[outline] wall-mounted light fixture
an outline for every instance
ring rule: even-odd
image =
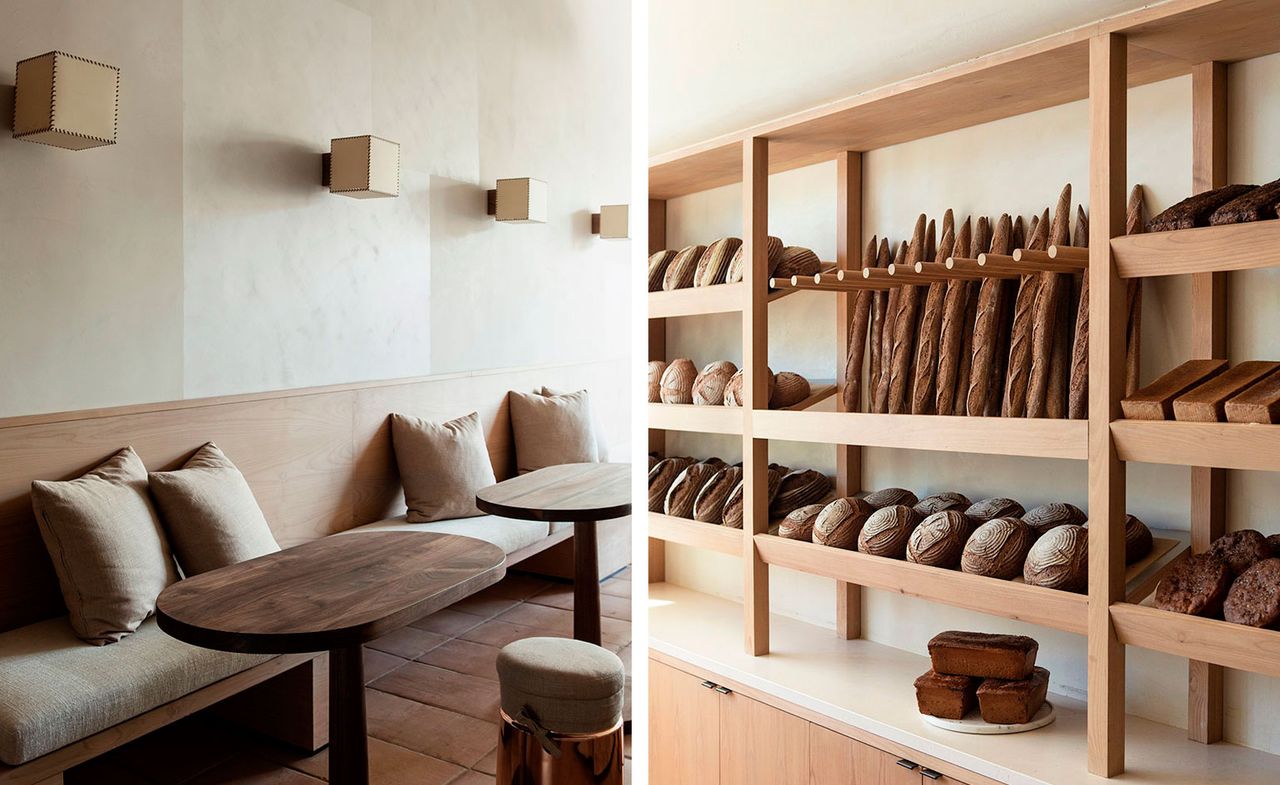
[[[532,178],[510,178],[497,180],[497,189],[487,191],[487,213],[502,222],[535,223],[545,223],[547,219],[547,182]]]
[[[118,126],[119,68],[58,51],[54,51],[17,62],[13,138],[73,150],[82,150],[116,143]]]
[[[625,204],[618,205],[601,205],[600,212],[591,214],[591,233],[599,235],[601,239],[628,239],[629,205]]]
[[[400,185],[400,147],[398,143],[370,135],[331,139],[331,152],[322,155],[322,184],[328,187],[331,193],[356,198],[398,197]]]

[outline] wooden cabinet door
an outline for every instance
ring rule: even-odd
[[[820,726],[810,724],[810,785],[922,785],[922,776],[919,768],[909,770],[896,764],[898,759],[880,750]]]
[[[650,782],[668,785],[720,785],[720,695],[701,685],[703,680],[651,659],[649,663],[650,739]]]
[[[720,768],[722,785],[803,785],[809,781],[809,725],[807,721],[747,697],[734,693],[721,695],[720,710]]]

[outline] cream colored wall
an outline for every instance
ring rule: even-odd
[[[1087,198],[1087,103],[1080,102],[868,153],[864,158],[864,228],[898,241],[908,234],[919,211],[938,217],[949,206],[959,215],[1038,212],[1055,200],[1063,182],[1073,182],[1077,201]],[[866,450],[863,483],[869,488],[899,485],[924,493],[953,488],[974,497],[1009,494],[1029,506],[1062,499],[1085,507],[1087,472],[1083,463],[876,449]],[[1014,631],[1035,635],[1057,691],[1082,696],[1087,679],[1084,638],[870,590],[865,595],[865,633],[871,639],[917,652],[941,628],[971,628]],[[1150,206],[1157,211],[1188,194],[1190,187],[1190,81],[1184,77],[1130,91],[1129,180],[1144,183]],[[1280,127],[1280,107],[1272,88],[1280,76],[1280,55],[1231,66],[1231,180],[1257,182],[1280,177],[1280,155],[1271,141]],[[789,244],[809,245],[825,259],[834,258],[835,166],[824,164],[773,176],[770,182],[770,231]],[[792,369],[817,377],[834,377],[835,304],[822,294],[799,294],[770,307],[770,362],[774,370]],[[1280,357],[1280,270],[1233,273],[1230,288],[1230,352],[1236,359]],[[1151,281],[1145,293],[1143,320],[1143,380],[1148,380],[1189,356],[1189,280],[1181,278]],[[1186,725],[1186,666],[1182,659],[1129,649],[1128,710],[1169,724]],[[1280,753],[1280,733],[1270,716],[1280,696],[1280,680],[1229,673],[1227,724],[1229,739]],[[733,186],[669,201],[669,247],[741,233],[741,188]],[[1129,509],[1155,527],[1188,527],[1189,469],[1131,464],[1129,471]],[[699,364],[721,357],[741,361],[739,319],[715,316],[675,321],[669,331],[669,357],[690,356]],[[668,545],[667,580],[722,596],[741,597],[741,571],[738,559]],[[771,603],[776,611],[833,627],[833,582],[776,568],[772,570]],[[1280,487],[1268,473],[1232,472],[1229,481],[1230,526],[1280,532],[1272,510],[1280,503]],[[669,435],[670,453],[739,459],[740,443],[732,437]],[[770,460],[834,472],[834,450],[823,446],[771,443]]]
[[[120,144],[78,154],[16,141],[0,132],[0,275],[0,416],[473,369],[615,359],[623,369],[628,346],[628,241],[600,241],[588,233],[590,210],[629,199],[629,4],[568,0],[454,2],[450,0],[9,0],[0,7],[0,85],[13,85],[13,62],[57,47],[122,67]],[[331,137],[373,132],[402,143],[401,197],[360,201],[331,195],[319,185],[319,156]],[[500,225],[484,214],[484,192],[498,177],[529,175],[550,182],[550,219],[546,225]],[[12,87],[0,88],[0,112],[10,112]],[[624,439],[625,418],[609,425]]]

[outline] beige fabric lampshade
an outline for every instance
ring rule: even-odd
[[[528,223],[534,222],[545,223],[547,219],[547,183],[533,178],[509,178],[497,180],[496,209],[495,216],[498,221]]]
[[[16,68],[14,138],[75,150],[115,144],[117,139],[119,82],[120,72],[118,68],[62,52],[54,51],[18,62]]]
[[[400,185],[400,147],[398,143],[370,135],[331,139],[329,186],[331,193],[356,198],[398,197]]]
[[[601,239],[624,239],[628,238],[629,205],[625,204],[617,205],[601,205],[599,235]]]

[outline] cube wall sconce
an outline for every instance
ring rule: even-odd
[[[354,198],[398,197],[400,187],[400,144],[371,135],[331,139],[331,152],[322,156],[322,184],[328,187],[331,193]]]
[[[547,219],[547,182],[532,178],[510,178],[497,180],[497,189],[487,191],[487,212],[501,222],[532,223],[545,223]]]
[[[628,223],[629,205],[625,204],[619,205],[602,205],[599,213],[593,213],[591,217],[591,233],[599,235],[601,239],[628,239]]]
[[[82,150],[117,143],[120,68],[58,51],[54,51],[17,62],[13,138],[73,150]]]

